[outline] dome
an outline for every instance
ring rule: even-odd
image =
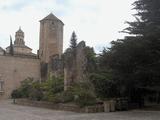
[[[19,30],[15,33],[24,33],[21,29],[21,27],[19,27]]]

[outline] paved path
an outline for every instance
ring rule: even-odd
[[[68,112],[62,111],[58,111],[46,109],[40,108],[30,107],[15,105],[11,104],[11,102],[9,101],[0,101],[0,120],[160,120],[160,112],[158,111],[134,111],[124,112],[106,113],[87,114]]]

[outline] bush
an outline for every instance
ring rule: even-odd
[[[55,99],[56,94],[63,92],[64,88],[64,85],[63,78],[56,77],[52,76],[54,77],[49,77],[49,79],[43,83],[42,82],[42,86],[44,97],[43,95],[43,100],[48,101],[54,102],[56,98]]]
[[[106,72],[102,72],[100,73],[94,73],[90,74],[90,81],[93,83],[97,97],[101,98],[102,99],[110,98],[119,97],[118,83],[114,80],[113,79],[111,75],[109,75],[111,74]]]
[[[11,95],[13,99],[14,98],[28,98],[32,100],[40,101],[41,100],[57,103],[64,103],[73,102],[82,107],[84,106],[96,104],[96,97],[94,93],[94,88],[91,83],[87,82],[82,82],[74,84],[66,91],[64,91],[64,83],[62,78],[51,77],[46,81],[42,83],[41,83],[37,81],[32,81],[34,80],[30,78],[25,80],[21,82],[21,87],[13,91]]]
[[[64,101],[62,101],[63,103],[72,102],[74,100],[74,96],[73,92],[69,91],[64,91],[62,94],[63,98],[62,100]]]
[[[17,89],[12,91],[11,96],[11,97],[15,99],[16,98],[28,98],[32,87],[33,79],[32,78],[29,78],[25,79],[25,80],[21,82],[21,86]]]
[[[20,97],[25,98],[29,98],[29,95],[31,91],[33,82],[33,78],[29,78],[25,79],[25,80],[21,82],[21,85],[19,89],[18,89],[20,93],[22,96]]]
[[[94,93],[94,89],[91,83],[87,82],[89,83],[85,82],[79,82],[81,83],[77,83],[73,85],[70,89],[70,92],[71,90],[74,96],[74,102],[81,107],[92,105],[94,105],[96,102],[96,97]]]
[[[54,93],[50,92],[49,91],[45,93],[45,100],[56,103],[66,103],[71,102],[75,103],[81,107],[92,105],[94,105],[96,102],[96,96],[95,96],[93,87],[91,83],[83,82],[79,83],[77,83],[72,85],[67,91],[63,91]]]
[[[36,81],[37,82],[33,82],[32,85],[29,95],[29,99],[33,100],[37,100],[38,101],[42,100],[43,96],[43,93],[42,88],[40,82]]]
[[[15,90],[13,90],[11,94],[11,97],[14,99],[19,98],[23,97],[22,96],[21,92],[17,89]]]
[[[96,103],[96,95],[95,97],[93,86],[92,87],[91,83],[84,82],[80,82],[80,83],[73,84],[67,91],[63,91],[59,93],[53,94],[55,95],[51,94],[53,95],[48,97],[51,99],[49,100],[55,103],[66,103],[71,102],[75,103],[81,107],[93,105]]]
[[[72,102],[74,100],[74,96],[72,92],[70,91],[64,91],[55,95],[55,102],[64,103]]]

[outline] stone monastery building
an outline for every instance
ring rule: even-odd
[[[32,53],[32,49],[29,47],[25,45],[24,36],[25,36],[23,31],[19,28],[15,35],[15,40],[13,44],[12,45],[12,40],[10,37],[10,45],[4,51],[4,49],[0,47],[0,99],[4,99],[9,98],[12,91],[18,87],[19,87],[21,81],[22,81],[29,77],[34,79],[35,80],[40,80],[42,79],[42,75],[41,71],[42,63],[47,65],[49,62],[52,56],[61,56],[63,49],[63,22],[51,13],[46,17],[44,19],[40,20],[40,28],[39,49],[37,53],[37,54]]]

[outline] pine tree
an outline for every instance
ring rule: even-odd
[[[135,14],[135,16],[136,20],[132,22],[128,22],[129,25],[130,26],[123,31],[126,32],[130,34],[130,36],[128,36],[123,39],[118,40],[111,43],[112,45],[110,49],[102,56],[106,58],[106,65],[108,65],[111,70],[115,80],[117,80],[119,87],[120,92],[121,92],[126,95],[126,94],[132,99],[133,95],[135,97],[137,92],[134,91],[139,88],[150,87],[154,88],[154,86],[160,86],[160,52],[160,0],[138,0],[134,2],[134,9],[137,10],[137,14]]]
[[[135,39],[140,41],[138,42],[143,45],[141,46],[147,48],[145,51],[142,50],[143,53],[146,53],[146,60],[144,60],[143,67],[145,69],[149,68],[151,70],[145,70],[148,71],[148,75],[150,75],[150,79],[156,82],[160,77],[160,74],[156,71],[159,71],[160,65],[160,0],[138,0],[134,2],[134,9],[138,10],[136,16],[135,14],[136,20],[135,22],[128,22],[130,26],[130,27],[126,29],[130,34],[135,35],[136,35]],[[157,80],[155,80],[156,78]]]
[[[137,10],[137,14],[135,14],[136,21],[132,22],[128,22],[130,26],[126,30],[129,32],[127,33],[133,34],[139,36],[155,38],[159,38],[160,36],[160,0],[137,0],[137,1],[133,3],[135,11],[136,10]]]
[[[12,55],[14,55],[14,51],[12,41],[12,37],[10,35],[10,48],[9,53]]]
[[[75,49],[77,46],[77,37],[74,31],[73,32],[71,36],[70,43],[70,48]]]

